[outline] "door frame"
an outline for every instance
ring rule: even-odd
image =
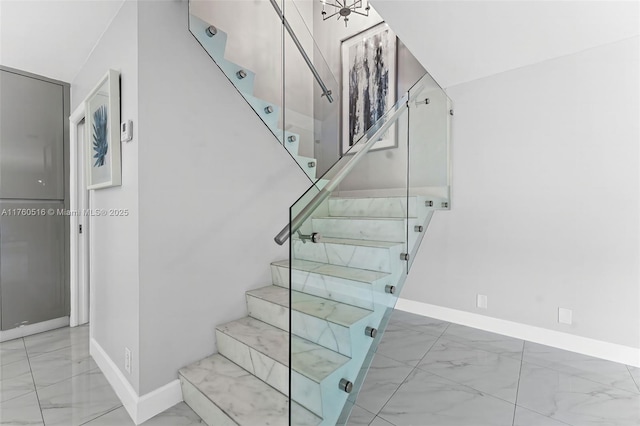
[[[86,176],[86,170],[82,156],[84,149],[78,144],[85,139],[79,137],[78,127],[85,118],[85,102],[82,102],[69,117],[70,141],[70,172],[69,176],[70,202],[70,273],[70,326],[75,327],[90,322],[90,244],[89,233],[90,217],[83,214],[90,209],[90,193],[85,197],[79,196],[82,189],[80,185],[81,179]],[[81,223],[83,227],[81,235],[78,231]]]

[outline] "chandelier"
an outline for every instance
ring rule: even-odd
[[[347,25],[349,20],[349,16],[353,13],[364,16],[369,16],[370,5],[368,4],[368,0],[352,0],[349,5],[350,0],[321,0],[323,5],[322,10],[323,21],[329,19],[337,15],[337,19],[339,20],[343,17],[345,24],[345,28]],[[332,7],[336,9],[330,9],[330,13],[324,9],[328,6]]]

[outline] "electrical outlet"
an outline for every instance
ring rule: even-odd
[[[477,294],[477,307],[483,309],[487,309],[487,307],[488,299],[486,295]]]
[[[558,311],[558,322],[564,324],[572,324],[572,310],[564,308],[559,308]]]
[[[131,374],[131,353],[130,349],[125,347],[125,364],[124,366],[127,373]]]

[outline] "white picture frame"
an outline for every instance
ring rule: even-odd
[[[87,179],[87,189],[92,190],[106,188],[121,185],[121,161],[120,128],[120,73],[114,70],[109,70],[96,86],[89,94],[85,100],[85,131]]]
[[[342,114],[341,155],[350,154],[358,151],[359,146],[352,147],[365,133],[379,119],[395,104],[397,95],[397,38],[395,33],[383,22],[343,40],[341,44],[341,89],[342,99],[341,106]],[[394,124],[380,139],[371,150],[376,150],[397,147],[396,129]]]

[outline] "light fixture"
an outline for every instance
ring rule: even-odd
[[[323,21],[329,19],[337,15],[337,19],[339,20],[343,17],[345,24],[345,28],[347,25],[349,20],[349,16],[353,13],[365,16],[369,16],[370,5],[368,4],[368,0],[344,0],[321,0],[323,5],[322,10]],[[326,6],[335,7],[335,12],[329,13],[325,10]]]

